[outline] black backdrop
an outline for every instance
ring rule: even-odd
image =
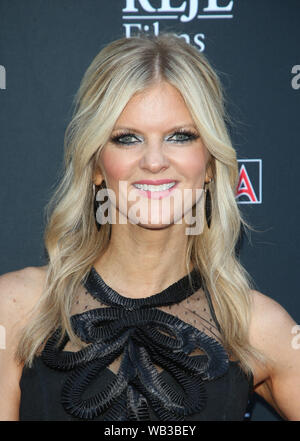
[[[151,33],[169,30],[181,35],[206,54],[219,73],[225,87],[229,111],[235,123],[231,131],[241,167],[241,181],[237,195],[241,207],[247,218],[259,232],[251,233],[251,243],[247,240],[242,243],[241,260],[256,281],[257,289],[281,303],[298,323],[300,322],[300,303],[298,286],[299,248],[298,218],[299,212],[297,181],[299,162],[300,40],[300,4],[298,0],[137,0],[0,0],[0,134],[1,138],[0,233],[0,274],[30,266],[44,265],[43,234],[43,209],[50,196],[57,179],[63,156],[63,135],[71,114],[71,102],[84,72],[94,57],[105,44],[122,36],[131,37],[139,28]],[[259,398],[253,409],[252,420],[272,420],[280,418]]]

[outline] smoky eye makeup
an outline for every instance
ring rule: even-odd
[[[174,143],[184,143],[193,141],[199,138],[199,134],[196,132],[184,129],[181,129],[177,130],[172,134],[167,137],[168,140]]]
[[[178,129],[173,132],[167,135],[164,139],[164,141],[170,142],[174,144],[182,144],[193,141],[199,138],[199,134],[195,131],[184,129]],[[117,145],[123,145],[127,146],[136,144],[143,141],[143,139],[141,136],[129,131],[123,131],[115,134],[111,136],[110,141],[111,142]]]
[[[112,136],[111,135],[110,141],[115,144],[124,145],[128,145],[135,144],[141,141],[140,137],[137,135],[133,133],[128,131],[129,132],[120,132]]]

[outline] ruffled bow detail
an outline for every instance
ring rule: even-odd
[[[138,420],[150,420],[153,411],[160,420],[184,420],[186,416],[201,411],[205,405],[206,399],[205,382],[221,376],[227,372],[229,361],[223,346],[209,336],[172,315],[157,309],[157,306],[175,303],[189,296],[201,286],[201,279],[194,269],[192,274],[194,289],[189,288],[188,275],[160,293],[143,299],[129,299],[121,296],[106,285],[93,267],[85,284],[91,294],[110,307],[94,309],[71,317],[71,323],[75,333],[87,346],[76,352],[67,352],[62,350],[68,341],[67,335],[58,346],[61,331],[58,329],[47,342],[41,355],[45,364],[52,368],[70,372],[63,386],[61,398],[62,404],[66,411],[73,416],[83,419],[91,419],[102,414],[105,421]],[[86,397],[89,385],[122,353],[122,357],[118,372],[107,386],[95,395]],[[172,376],[178,387],[174,388],[164,380],[164,372]],[[203,351],[204,355],[189,355],[197,348]],[[160,366],[164,370],[159,373],[156,366]]]

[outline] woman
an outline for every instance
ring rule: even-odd
[[[222,90],[217,76],[203,55],[174,35],[166,34],[158,37],[142,36],[118,40],[105,47],[95,58],[85,74],[77,95],[74,115],[66,133],[65,173],[49,205],[45,241],[49,264],[43,267],[31,267],[2,275],[0,279],[1,305],[0,323],[6,328],[6,350],[1,352],[0,389],[0,415],[2,420],[242,420],[250,393],[254,390],[263,397],[286,419],[299,420],[300,354],[291,344],[291,331],[295,323],[286,311],[275,301],[251,288],[250,278],[236,257],[235,250],[241,227],[247,225],[236,204],[235,195],[238,173],[236,155],[226,131]]]

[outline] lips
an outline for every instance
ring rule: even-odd
[[[161,179],[159,180],[142,180],[134,182],[132,183],[134,184],[138,184],[155,185],[160,185],[175,182],[175,183],[179,182],[173,179]]]
[[[150,183],[140,182],[133,184],[133,185],[141,195],[145,196],[150,199],[161,199],[171,194],[177,186],[177,181],[166,180],[162,180],[165,181],[160,184],[156,184]],[[147,185],[148,188],[138,188],[138,186],[142,186],[143,185]],[[172,183],[173,185],[171,186],[167,186],[166,188],[166,185]]]

